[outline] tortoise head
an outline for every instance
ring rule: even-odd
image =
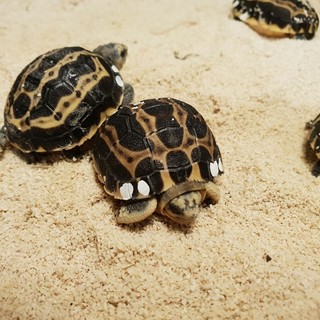
[[[194,222],[199,212],[199,208],[205,198],[206,194],[206,184],[203,182],[192,181],[188,181],[181,184],[175,185],[163,193],[159,198],[157,210],[160,213],[168,217],[178,223],[188,225]]]
[[[128,49],[126,45],[118,43],[107,43],[109,44],[99,46],[95,49],[92,51],[102,56],[104,59],[109,61],[114,65],[120,70],[123,66],[126,60],[128,52]]]
[[[203,200],[203,196],[201,191],[192,191],[183,194],[171,200],[164,208],[162,213],[178,223],[188,225],[194,222],[199,212],[199,207]]]

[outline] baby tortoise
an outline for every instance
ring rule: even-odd
[[[271,37],[294,37],[302,39],[312,39],[314,36],[319,24],[319,19],[315,10],[307,0],[234,0],[232,11],[234,18],[244,22],[257,32],[263,35]]]
[[[309,139],[308,139],[312,149],[314,150],[318,159],[319,159],[314,166],[312,170],[312,174],[317,178],[320,174],[320,113],[313,121],[309,121],[307,124],[307,129],[310,129]]]
[[[128,50],[124,44],[110,43],[98,47],[92,52],[80,47],[66,47],[53,50],[39,56],[25,67],[16,79],[8,96],[4,112],[4,125],[0,132],[0,149],[3,149],[8,142],[24,153],[37,152],[48,152],[66,150],[79,146],[92,137],[105,119],[116,111],[120,105],[131,102],[133,95],[133,88],[129,85],[124,85],[123,81],[119,72],[126,60]]]
[[[181,224],[191,224],[198,215],[199,207],[202,203],[216,203],[219,199],[219,189],[213,182],[215,177],[223,173],[223,166],[220,152],[213,135],[203,118],[194,107],[184,102],[171,98],[161,98],[144,100],[136,104],[132,104],[122,107],[101,126],[95,138],[93,149],[94,167],[98,175],[99,180],[104,184],[105,191],[116,199],[122,200],[122,205],[116,216],[116,222],[126,224],[142,221],[156,211]]]

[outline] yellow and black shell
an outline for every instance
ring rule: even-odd
[[[315,165],[312,171],[312,173],[315,177],[320,175],[320,114],[312,121],[311,121],[307,124],[310,129],[309,140],[311,147],[315,152],[318,159],[319,159],[317,163]]]
[[[106,192],[117,199],[127,200],[148,198],[162,193],[174,186],[189,181],[196,181],[203,182],[210,181],[223,172],[221,155],[213,135],[203,118],[195,108],[184,102],[171,98],[160,98],[144,100],[136,104],[132,104],[122,107],[101,126],[95,138],[93,150],[94,166],[100,180],[104,185]]]
[[[304,39],[312,39],[314,36],[319,24],[319,19],[315,10],[307,0],[234,0],[232,11],[234,18],[235,18],[244,22],[257,32],[263,35],[273,37],[294,37]]]
[[[56,49],[39,56],[24,68],[15,81],[7,99],[4,114],[5,123],[4,127],[7,138],[12,145],[24,152],[46,152],[70,149],[82,143],[93,136],[105,118],[115,112],[123,100],[124,84],[117,68],[99,55],[79,47],[65,47],[60,49]]]

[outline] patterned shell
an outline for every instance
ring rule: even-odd
[[[310,131],[309,140],[310,144],[312,148],[316,153],[317,156],[320,160],[320,113],[312,122],[312,130]]]
[[[293,37],[298,37],[308,39],[313,38],[319,24],[319,19],[315,10],[307,0],[234,0],[233,3],[233,10],[232,10],[234,17],[246,23],[256,31],[267,36],[278,37],[282,37],[286,36]]]
[[[162,193],[177,184],[187,181],[212,181],[215,177],[223,172],[221,156],[213,135],[203,118],[196,109],[188,104],[178,100],[169,98],[143,100],[137,104],[132,104],[121,108],[102,125],[96,137],[93,150],[94,164],[100,181],[104,183],[106,192],[115,198],[126,200],[147,198]]]
[[[56,151],[64,149],[70,149],[77,145],[81,145],[86,140],[92,137],[106,117],[114,113],[122,101],[124,88],[122,79],[116,67],[98,55],[79,47],[65,47],[65,48],[53,50],[38,57],[23,69],[17,78],[8,96],[4,113],[6,134],[12,145],[25,152],[39,152]]]

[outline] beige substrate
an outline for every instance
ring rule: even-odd
[[[320,180],[311,176],[310,172],[314,159],[306,150],[305,123],[320,113],[320,33],[311,41],[283,39],[274,40],[261,37],[245,25],[230,18],[231,1],[151,1],[145,0],[97,1],[40,1],[0,1],[0,75],[1,79],[0,98],[2,109],[13,81],[22,68],[39,54],[57,47],[79,45],[92,49],[105,42],[114,41],[127,43],[130,55],[122,72],[123,77],[135,87],[137,100],[171,95],[192,104],[201,112],[214,132],[224,158],[225,174],[219,181],[222,199],[219,204],[203,209],[193,228],[180,227],[157,215],[135,227],[122,227],[115,224],[111,201],[96,178],[89,157],[75,163],[61,161],[51,164],[26,164],[13,149],[8,149],[0,163],[0,319],[7,319],[216,319],[318,319],[320,312]],[[320,2],[313,0],[316,9],[320,12]]]

